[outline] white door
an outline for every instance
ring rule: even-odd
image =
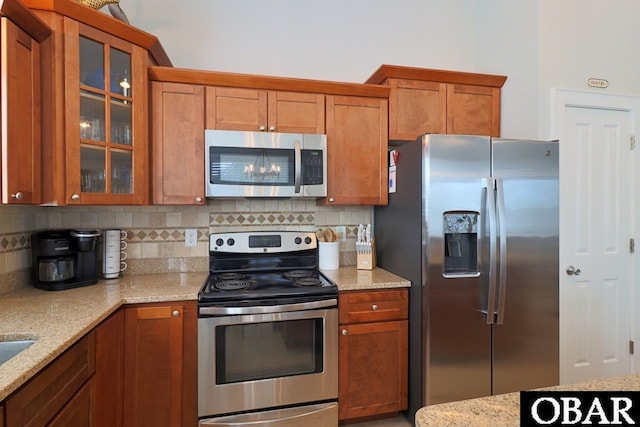
[[[610,102],[617,99],[604,99],[599,96],[571,93],[556,93],[556,130],[560,143],[560,383],[568,383],[627,374],[631,372],[630,340],[632,339],[633,257],[631,253],[631,240],[635,231],[633,166],[635,153],[631,138],[636,112],[628,107],[611,108]]]

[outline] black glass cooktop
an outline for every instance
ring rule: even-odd
[[[233,272],[211,273],[199,294],[199,302],[246,300],[256,300],[268,298],[277,298],[315,296],[337,296],[337,286],[316,270],[295,269],[286,271],[270,272],[253,272],[249,273]]]

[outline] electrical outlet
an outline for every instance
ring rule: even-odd
[[[193,247],[197,246],[197,229],[185,229],[185,246],[189,247]]]
[[[341,237],[340,241],[342,242],[346,242],[346,226],[336,226],[335,228],[337,233],[341,233]]]

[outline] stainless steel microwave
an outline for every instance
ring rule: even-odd
[[[263,198],[274,197],[326,197],[327,171],[326,134],[302,134],[267,132],[253,132],[218,130],[205,130],[205,162],[206,196],[211,198],[220,197],[259,197]]]

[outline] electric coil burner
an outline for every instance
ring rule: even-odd
[[[318,270],[318,246],[314,232],[283,232],[223,233],[210,235],[209,250],[210,273],[198,296],[198,410],[200,427],[242,425],[277,427],[289,427],[293,424],[318,427],[335,427],[338,423],[337,397],[338,389],[338,288]]]
[[[312,301],[337,297],[337,286],[318,271],[318,258],[317,241],[314,233],[306,232],[268,232],[242,233],[210,234],[210,274],[199,295],[200,306],[215,306],[240,303],[244,306],[255,305],[268,305]]]

